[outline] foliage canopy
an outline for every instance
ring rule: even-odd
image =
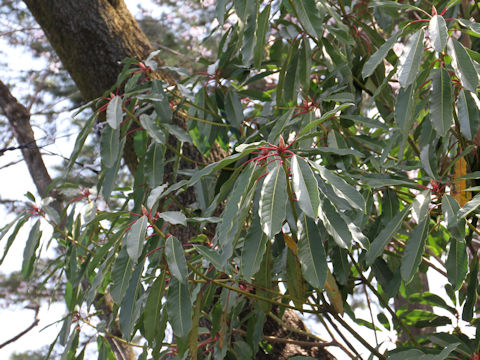
[[[65,346],[68,359],[76,357],[81,329],[73,323],[89,323],[90,309],[99,294],[110,293],[127,342],[140,334],[144,339],[142,358],[157,358],[174,353],[180,358],[248,359],[269,348],[262,331],[266,317],[288,308],[315,315],[327,328],[338,325],[378,358],[404,359],[416,356],[441,360],[453,355],[466,360],[479,355],[480,339],[476,319],[478,283],[478,220],[480,164],[478,157],[480,112],[477,93],[480,54],[476,51],[480,29],[475,21],[480,11],[475,2],[450,1],[417,1],[414,5],[390,1],[242,0],[216,1],[217,31],[222,34],[216,60],[205,73],[190,73],[185,69],[169,67],[179,80],[177,85],[167,84],[155,77],[155,54],[141,62],[129,58],[114,88],[93,104],[98,109],[86,123],[75,145],[66,173],[72,169],[88,137],[93,135],[97,118],[105,113],[99,148],[101,169],[95,189],[81,189],[74,183],[56,182],[57,189],[69,200],[63,214],[59,214],[45,201],[1,230],[8,249],[26,219],[34,219],[25,251],[22,273],[26,278],[32,274],[39,246],[43,241],[40,222],[55,227],[54,237],[65,250],[57,262],[66,277],[65,298],[69,312],[57,341]],[[367,340],[348,325],[345,316],[376,332],[393,329],[407,338],[391,352]],[[126,184],[116,181],[129,135],[139,162],[131,181]],[[445,279],[448,300],[423,289],[420,274],[430,269]],[[379,304],[380,312],[369,320],[356,319],[351,294]],[[98,322],[98,349],[103,359],[111,356],[104,324]],[[327,343],[317,337],[316,344],[339,347],[348,356],[358,356],[358,349],[335,338]],[[428,309],[393,308],[391,299],[401,297],[409,304],[430,305]],[[182,144],[193,144],[204,157],[200,162],[183,151]],[[230,154],[220,161],[210,162],[208,154],[218,148]],[[188,226],[196,235],[188,238],[175,237],[177,229]],[[196,200],[187,205],[176,199],[193,190]],[[164,337],[168,323],[176,336],[174,347]],[[436,326],[453,325],[451,332],[435,332]],[[184,127],[177,121],[180,117],[188,119]],[[440,307],[450,316],[436,314]],[[434,332],[417,332],[430,327]]]

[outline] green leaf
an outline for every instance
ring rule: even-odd
[[[113,191],[118,173],[118,172],[122,158],[121,156],[117,156],[117,159],[113,166],[105,169],[105,173],[103,179],[101,190],[102,195],[105,201],[109,201],[112,190]],[[124,146],[126,142],[126,138],[123,138],[121,141],[119,153],[122,153]]]
[[[477,194],[460,209],[457,213],[457,219],[459,220],[464,218],[477,209],[480,205],[480,194]]]
[[[430,19],[429,26],[429,36],[435,50],[439,53],[443,51],[446,45],[447,41],[448,34],[445,19],[440,15],[435,15]]]
[[[407,135],[412,129],[412,125],[415,109],[415,90],[413,85],[411,85],[405,89],[401,88],[398,93],[397,99],[395,105],[395,119],[399,127],[403,134]]]
[[[312,65],[312,60],[311,58],[312,54],[310,46],[310,41],[308,38],[304,38],[301,45],[299,55],[298,69],[299,77],[299,81],[303,88],[303,93],[307,93],[310,87],[310,81]]]
[[[390,221],[387,224],[377,236],[372,243],[369,250],[366,255],[366,261],[369,266],[382,254],[384,249],[387,245],[391,241],[393,236],[397,233],[402,223],[404,218],[410,210],[410,206],[407,206]]]
[[[264,56],[266,43],[269,32],[269,19],[271,6],[272,5],[268,4],[259,15],[258,18],[256,33],[256,43],[254,49],[254,64],[255,68],[259,68],[262,62]]]
[[[150,193],[150,194],[147,199],[147,207],[148,209],[152,209],[155,204],[159,201],[168,185],[169,184],[164,184],[154,188]]]
[[[335,193],[340,197],[344,199],[354,208],[358,209],[364,213],[366,209],[366,205],[365,200],[361,194],[352,186],[350,185],[344,180],[339,176],[335,174],[323,166],[319,165],[315,162],[309,161],[310,165],[314,167],[320,174],[320,176],[331,184]]]
[[[157,115],[153,114],[151,115],[141,114],[139,118],[139,120],[143,128],[146,130],[148,134],[156,143],[161,144],[165,144],[166,142],[166,138],[165,134],[161,128],[156,122],[155,120]]]
[[[319,12],[315,0],[293,0],[293,4],[295,11],[296,15],[306,32],[310,35],[316,38],[321,38],[323,25],[319,15]]]
[[[184,254],[183,249],[181,244],[177,238],[173,236],[169,236],[166,241],[165,246],[165,253],[170,272],[178,281],[182,283],[187,283],[188,269]]]
[[[25,223],[29,220],[30,216],[28,215],[26,216],[20,216],[4,227],[2,228],[2,232],[0,236],[0,241],[6,235],[13,224],[17,223],[16,224],[13,231],[12,232],[9,236],[3,252],[2,256],[0,260],[0,265],[2,264],[8,253],[13,243],[16,238],[19,231]]]
[[[318,215],[318,210],[320,203],[318,184],[310,167],[306,161],[302,158],[297,156],[292,157],[291,167],[293,188],[300,207],[305,214],[312,218],[316,218]]]
[[[167,211],[158,214],[158,217],[169,223],[173,225],[177,225],[179,224],[185,226],[187,225],[187,219],[185,215],[179,211]]]
[[[453,307],[448,305],[443,298],[435,294],[428,292],[423,292],[419,293],[416,293],[409,296],[408,300],[412,302],[417,303],[424,305],[435,306],[440,307],[447,310],[454,315],[457,315],[457,310]]]
[[[419,72],[424,53],[424,46],[423,42],[424,38],[424,30],[419,30],[413,35],[411,37],[408,41],[399,60],[398,75],[399,82],[402,87],[405,88],[411,84],[416,80],[418,72]]]
[[[327,231],[333,238],[339,247],[349,249],[352,242],[352,235],[346,221],[331,203],[327,198],[322,199],[320,208],[319,213],[320,218],[324,225]]]
[[[129,285],[120,307],[119,318],[119,323],[122,334],[126,339],[130,340],[132,337],[132,331],[136,322],[140,316],[140,313],[142,309],[140,297],[144,292],[144,289],[141,281],[141,277],[144,266],[144,261],[141,261],[135,269],[129,282]]]
[[[468,140],[472,140],[475,135],[480,123],[480,118],[479,105],[478,98],[470,92],[467,92],[462,89],[459,93],[457,98],[458,118],[460,126],[460,130],[463,136]]]
[[[192,326],[192,322],[193,308],[190,293],[187,284],[178,282],[175,278],[171,278],[166,298],[166,306],[168,314],[168,318],[175,335],[181,338],[187,336]]]
[[[339,112],[345,109],[354,105],[353,103],[344,103],[327,112],[323,114],[320,118],[316,119],[307,125],[298,133],[298,137],[299,137],[307,133],[312,129],[317,126],[321,123],[333,117]]]
[[[172,112],[170,108],[170,105],[167,94],[165,93],[164,86],[163,82],[155,78],[152,82],[152,95],[156,98],[152,101],[156,113],[162,123],[170,122],[172,118]]]
[[[29,277],[33,271],[33,266],[36,259],[35,253],[38,247],[42,233],[40,230],[40,225],[41,223],[39,218],[35,223],[31,229],[24,249],[23,256],[22,270],[22,274],[25,279],[29,278]]]
[[[129,281],[132,275],[133,267],[133,263],[128,254],[126,250],[126,247],[122,247],[120,252],[113,266],[111,273],[111,278],[112,282],[110,286],[110,293],[113,299],[116,304],[120,304],[124,297],[128,287]]]
[[[468,269],[468,258],[466,250],[466,244],[464,240],[457,239],[453,237],[450,240],[450,246],[447,258],[445,265],[447,270],[447,277],[450,283],[456,292],[460,288],[466,276]]]
[[[235,90],[229,89],[225,95],[225,110],[227,118],[230,124],[232,124],[235,128],[239,129],[244,119],[243,112],[243,107],[240,101],[240,99]]]
[[[478,278],[478,257],[474,256],[471,264],[470,271],[467,278],[467,287],[466,300],[463,308],[462,315],[462,320],[469,322],[473,319],[474,312],[474,308],[477,302]]]
[[[162,183],[164,179],[165,147],[157,142],[152,142],[149,147],[146,154],[145,166],[144,170],[148,185],[152,188],[156,187]]]
[[[259,214],[263,232],[270,238],[271,238],[281,230],[286,214],[287,198],[288,200],[286,179],[284,169],[279,165],[274,165],[274,167],[266,177],[261,190],[261,196],[259,206]]]
[[[260,219],[257,214],[254,218],[244,241],[241,257],[240,270],[245,279],[250,280],[251,276],[259,271],[260,267],[265,251],[268,238],[262,231],[260,223]]]
[[[402,278],[406,283],[410,282],[417,271],[421,261],[429,231],[429,221],[430,221],[428,213],[421,222],[416,226],[412,232],[408,241],[403,255],[400,269]]]
[[[403,29],[398,31],[379,47],[377,51],[371,56],[365,64],[362,70],[362,77],[364,78],[368,77],[373,74],[373,73],[377,67],[382,61],[395,44],[400,36],[403,32]]]
[[[442,198],[442,209],[443,217],[447,224],[447,229],[451,231],[454,230],[457,238],[461,239],[465,238],[465,221],[458,218],[458,214],[460,209],[458,202],[452,197],[446,194]]]
[[[278,143],[279,136],[282,132],[292,117],[295,111],[295,108],[291,108],[278,118],[274,119],[274,125],[271,131],[269,132],[268,137],[268,142],[273,144],[274,143]]]
[[[318,228],[313,219],[304,215],[297,223],[298,231],[298,258],[300,262],[304,278],[310,285],[319,290],[324,288],[327,277],[328,270],[326,256],[323,244],[323,241]]]
[[[115,163],[117,159],[120,154],[120,129],[114,129],[107,125],[103,129],[101,136],[100,145],[100,150],[101,158],[103,165],[107,168],[112,167]]]
[[[123,101],[121,97],[117,95],[118,96],[115,96],[109,101],[106,112],[106,120],[110,127],[115,130],[120,128],[120,125],[123,119],[122,107],[122,103]]]
[[[432,81],[432,90],[430,96],[430,109],[432,125],[439,136],[445,136],[453,123],[452,113],[453,109],[452,102],[453,98],[453,94],[450,77],[447,71],[442,66],[442,68],[435,70]]]
[[[161,126],[162,128],[166,129],[169,134],[172,135],[177,138],[180,142],[192,144],[192,139],[189,133],[180,127],[174,124],[162,123]]]
[[[76,162],[77,159],[83,147],[88,136],[92,130],[94,125],[97,118],[97,114],[95,112],[87,121],[85,125],[80,132],[75,141],[74,149],[73,149],[71,154],[69,160],[66,172],[68,173]]]
[[[135,222],[128,231],[125,238],[125,242],[126,250],[129,256],[133,262],[136,262],[142,252],[144,244],[146,230],[149,223],[147,216],[144,215],[135,221]]]
[[[219,270],[223,270],[225,269],[225,265],[221,255],[217,250],[212,249],[205,246],[198,245],[194,245],[194,247],[200,254],[203,258],[211,263],[215,268]]]
[[[475,93],[478,85],[478,76],[477,72],[469,55],[461,43],[451,37],[450,37],[447,43],[447,49],[450,56],[452,60],[452,65],[455,70],[456,75],[457,75],[465,89]]]

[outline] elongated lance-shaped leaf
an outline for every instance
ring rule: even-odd
[[[454,290],[458,290],[461,286],[467,274],[468,268],[468,256],[466,250],[466,244],[464,240],[451,237],[450,240],[450,246],[447,258],[445,264],[447,271],[447,277]]]
[[[478,282],[478,268],[479,262],[477,256],[474,256],[471,263],[469,273],[467,279],[467,294],[465,304],[463,308],[462,315],[462,319],[469,322],[472,320],[474,313],[474,308],[477,302],[477,291],[479,283]]]
[[[432,89],[430,95],[430,108],[432,125],[439,136],[445,136],[453,123],[452,113],[453,109],[452,103],[453,99],[453,94],[450,77],[447,71],[442,66],[442,68],[435,70],[432,81]]]
[[[149,316],[144,316],[143,322],[145,331],[145,338],[151,343],[154,339],[160,328],[162,303],[163,298],[165,291],[165,278],[166,272],[164,271],[157,277],[151,287],[150,287],[144,311]]]
[[[423,219],[413,230],[408,241],[403,255],[400,269],[402,278],[406,283],[410,282],[417,271],[421,261],[429,231],[429,223],[430,221],[428,213],[423,218]]]
[[[193,310],[190,292],[189,293],[188,285],[180,282],[175,278],[171,278],[166,298],[166,306],[168,314],[168,318],[175,335],[181,338],[186,336],[192,327],[192,320]]]
[[[148,224],[148,218],[144,215],[136,220],[136,221],[131,227],[128,231],[125,238],[125,244],[127,252],[132,261],[135,262],[137,261],[143,249],[145,239],[145,235]]]
[[[293,0],[293,4],[295,9],[295,12],[300,22],[307,33],[312,36],[317,38],[321,38],[322,30],[322,22],[319,16],[319,13],[315,0]]]
[[[263,232],[270,238],[271,238],[281,230],[283,222],[286,216],[286,209],[288,197],[286,179],[284,169],[279,165],[275,165],[272,171],[265,178],[261,191],[261,195],[259,205],[259,214]]]
[[[365,212],[366,208],[365,200],[361,194],[352,186],[339,176],[332,172],[326,168],[312,161],[309,161],[309,164],[320,173],[320,176],[331,184],[335,193],[340,197],[346,200],[352,207],[360,210]]]
[[[213,266],[219,270],[222,270],[228,273],[229,272],[225,265],[221,255],[217,250],[209,248],[210,247],[199,245],[194,245],[194,247],[204,259],[210,262]]]
[[[24,249],[23,256],[22,270],[22,274],[24,278],[28,278],[31,274],[33,270],[33,266],[36,259],[35,253],[38,247],[42,233],[40,230],[40,224],[41,224],[40,220],[37,220],[31,229]]]
[[[158,217],[169,223],[173,225],[177,225],[179,224],[185,226],[188,224],[186,223],[187,219],[186,217],[182,212],[178,211],[167,211],[158,214]]]
[[[447,228],[452,234],[452,235],[458,239],[465,239],[465,219],[458,219],[457,215],[460,209],[458,202],[452,197],[446,194],[442,198],[442,211],[444,220],[447,224]]]
[[[121,123],[123,118],[122,107],[122,99],[121,97],[117,95],[112,98],[108,104],[106,112],[106,120],[110,127],[114,129],[119,129]]]
[[[243,112],[243,107],[241,103],[238,95],[235,90],[229,89],[225,95],[225,109],[226,115],[228,120],[234,127],[239,129],[244,119]]]
[[[412,204],[412,216],[417,223],[418,224],[424,219],[427,214],[429,210],[429,206],[431,201],[431,190],[427,189],[418,194],[415,198]]]
[[[387,245],[392,239],[392,238],[397,232],[401,225],[404,218],[410,210],[410,206],[407,206],[390,221],[389,221],[385,227],[377,236],[372,243],[369,250],[366,255],[366,261],[368,265],[371,265],[375,260],[378,257],[382,254],[384,249]]]
[[[130,258],[127,252],[125,247],[122,248],[113,266],[111,273],[111,278],[112,282],[110,286],[110,292],[113,299],[116,304],[120,304],[124,297],[128,287],[129,281],[132,275],[133,266],[133,262]]]
[[[165,148],[165,146],[156,142],[152,142],[147,151],[146,156],[144,170],[148,185],[152,188],[156,187],[162,183],[164,179]]]
[[[319,230],[313,219],[312,219],[304,214],[299,220],[297,224],[298,230],[298,258],[300,262],[305,280],[312,286],[317,289],[321,290],[324,288],[327,277],[328,268],[327,265],[326,256],[323,244],[323,240]]]
[[[256,180],[260,175],[259,171],[264,171],[266,170],[261,170],[253,162],[252,164],[247,165],[238,178],[227,201],[222,217],[222,221],[217,227],[216,237],[222,250],[226,251],[225,256],[233,250],[233,244],[242,226],[244,218],[250,209],[251,205],[251,201],[250,200],[254,193],[256,185]]]
[[[299,81],[302,86],[303,92],[307,93],[310,87],[310,81],[312,65],[310,42],[309,38],[304,38],[300,47],[299,61],[298,63]]]
[[[262,11],[258,16],[258,20],[256,32],[256,43],[254,49],[254,65],[256,68],[260,67],[262,61],[264,57],[265,50],[265,46],[269,32],[270,28],[269,27],[269,19],[271,6],[269,3]]]
[[[306,215],[312,218],[316,218],[318,215],[318,210],[320,203],[318,184],[310,167],[305,160],[297,156],[292,157],[291,167],[293,187],[299,206]]]
[[[122,334],[126,339],[131,339],[134,326],[140,315],[142,307],[139,299],[144,292],[144,289],[141,280],[141,275],[143,271],[145,261],[143,259],[136,267],[129,282],[128,288],[120,306],[119,319],[119,323]]]
[[[249,280],[253,274],[258,272],[264,255],[268,238],[262,230],[260,223],[260,218],[255,215],[245,239],[242,251],[240,270],[245,279]]]
[[[333,238],[339,247],[349,249],[352,242],[352,235],[345,219],[341,216],[337,210],[331,203],[328,199],[324,198],[323,197],[319,211],[319,216],[325,227],[327,231]]]
[[[188,270],[182,246],[178,239],[173,236],[167,238],[165,245],[165,253],[170,272],[180,282],[185,284],[187,280]]]
[[[439,52],[443,51],[447,43],[447,39],[448,35],[446,23],[444,19],[441,15],[435,15],[430,19],[429,26],[428,31],[429,29],[429,35],[435,51]]]
[[[394,115],[398,126],[404,135],[406,135],[410,132],[412,125],[414,115],[415,107],[415,97],[414,86],[410,85],[407,89],[400,89],[396,100],[395,107],[395,111]]]
[[[370,76],[375,70],[395,44],[402,33],[403,29],[398,31],[392,36],[383,44],[379,47],[377,51],[371,56],[365,64],[362,70],[362,77],[365,78]]]
[[[18,233],[24,224],[29,220],[30,216],[28,215],[24,215],[18,219],[18,218],[13,221],[2,229],[3,230],[0,239],[4,237],[8,232],[11,226],[17,221],[15,226],[13,230],[10,234],[7,240],[7,242],[3,250],[3,252],[2,256],[0,260],[0,265],[2,264],[6,257],[12,245],[18,234]]]
[[[100,150],[101,158],[103,164],[107,169],[113,166],[117,160],[117,157],[120,156],[120,129],[114,129],[107,124],[103,129],[101,136],[100,146]]]
[[[460,126],[460,130],[463,136],[469,140],[472,140],[479,126],[480,122],[480,110],[479,112],[480,103],[476,95],[471,95],[473,94],[462,89],[459,93],[457,98],[458,118]]]
[[[420,69],[422,59],[423,59],[424,50],[424,46],[423,42],[424,38],[424,31],[419,29],[415,34],[411,36],[406,45],[400,58],[399,63],[398,77],[400,85],[404,88],[410,85],[415,80]]]
[[[452,60],[452,65],[455,70],[456,75],[457,75],[465,89],[466,89],[475,93],[478,85],[478,75],[472,60],[467,52],[461,43],[451,37],[450,37],[447,43],[447,49],[450,56]]]
[[[480,205],[480,194],[476,194],[470,201],[465,204],[463,208],[460,209],[457,213],[457,220],[462,219],[469,215],[472,212],[477,209]]]
[[[142,114],[139,118],[140,122],[142,126],[147,132],[150,137],[157,143],[161,144],[165,144],[166,142],[166,137],[164,132],[160,126],[155,122],[156,117],[155,114],[150,115]]]

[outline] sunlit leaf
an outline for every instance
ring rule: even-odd
[[[141,216],[143,217],[138,218],[128,231],[125,238],[125,242],[127,253],[134,263],[137,261],[142,251],[145,239],[145,235],[148,224],[148,218],[145,216]]]
[[[477,72],[469,55],[461,43],[456,40],[452,37],[450,37],[447,43],[448,47],[448,53],[452,59],[452,66],[454,67],[456,75],[457,75],[465,89],[470,90],[468,91],[476,92],[476,88],[478,85],[478,76]]]
[[[447,31],[446,23],[444,19],[441,15],[435,15],[430,19],[428,31],[429,31],[430,38],[433,44],[434,49],[438,52],[442,52],[446,46],[448,34]]]
[[[404,88],[410,85],[417,77],[422,62],[424,51],[424,46],[423,42],[424,38],[424,31],[419,29],[415,34],[411,36],[406,45],[399,60],[398,77],[400,85]]]
[[[173,236],[169,236],[165,243],[165,253],[171,274],[182,283],[186,283],[188,273],[188,269],[183,250],[182,246],[178,239]]]
[[[106,168],[110,168],[114,165],[116,161],[118,156],[120,156],[120,133],[119,129],[116,130],[107,125],[103,129],[101,136],[100,145],[100,151],[102,162]]]
[[[268,238],[262,231],[259,217],[255,216],[245,239],[242,251],[240,268],[243,275],[246,279],[250,279],[251,276],[259,271],[260,267],[265,251]]]
[[[305,160],[296,156],[292,157],[291,167],[293,188],[300,207],[304,212],[307,215],[312,218],[316,218],[318,215],[318,208],[320,204],[318,185],[311,168]]]
[[[123,119],[122,104],[123,101],[121,97],[117,95],[112,98],[107,105],[106,116],[107,123],[109,124],[112,129],[119,129],[121,123]]]
[[[270,238],[271,238],[280,231],[286,215],[287,197],[287,189],[285,173],[282,167],[276,164],[274,167],[265,178],[261,191],[261,196],[259,206],[259,212],[260,220],[263,232]]]
[[[429,222],[430,220],[428,214],[426,215],[420,223],[416,226],[412,232],[405,248],[404,253],[402,257],[401,268],[401,274],[402,278],[406,283],[410,282],[417,271],[421,261],[429,231]]]

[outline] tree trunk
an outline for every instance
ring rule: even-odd
[[[152,46],[127,8],[123,0],[41,0],[23,0],[41,27],[65,67],[78,87],[84,98],[88,101],[101,96],[115,84],[118,75],[122,67],[121,61],[125,58],[145,59],[153,50]],[[276,347],[275,359],[287,358],[293,355],[313,354],[311,348],[293,344],[286,346]],[[297,314],[293,313],[286,321],[292,328],[304,327]],[[267,328],[271,334],[282,334],[287,337],[289,332],[283,332],[279,324]],[[173,79],[168,73],[160,70],[158,77],[167,82],[172,83]],[[123,156],[130,169],[134,168],[136,160]],[[328,358],[328,353],[322,349],[320,351],[326,355],[320,358]],[[108,311],[109,307],[105,304],[102,311]],[[115,354],[120,358],[120,351]]]

